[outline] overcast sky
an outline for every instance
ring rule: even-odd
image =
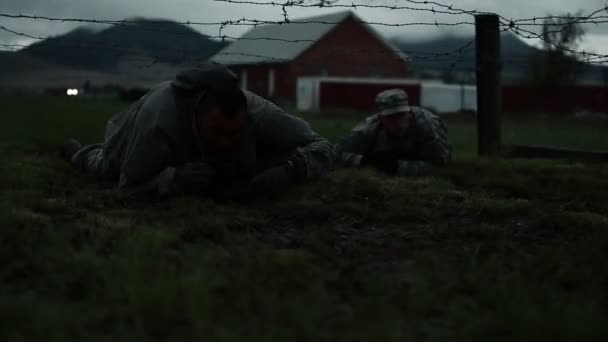
[[[108,19],[122,19],[132,17],[147,17],[173,19],[178,21],[217,22],[246,18],[251,19],[279,21],[283,19],[281,7],[234,4],[209,0],[17,0],[0,0],[0,12],[8,14],[24,14],[57,17],[66,17]],[[453,0],[435,0],[443,4],[451,4],[460,9],[496,12],[507,18],[524,18],[581,11],[588,12],[606,6],[608,0]],[[358,8],[355,12],[366,21],[399,24],[411,22],[440,22],[445,23],[466,21],[472,23],[473,17],[466,15],[449,15],[407,10],[368,9]],[[0,18],[0,25],[14,31],[42,37],[64,33],[78,26],[78,24],[53,22],[38,20]],[[398,36],[408,39],[424,39],[438,34],[471,32],[472,26],[461,26],[457,28],[420,26],[391,28],[376,25],[376,29],[388,36]],[[587,41],[583,48],[603,53],[608,53],[608,23],[588,27]],[[355,3],[377,5],[391,5],[408,6],[430,9],[432,5],[417,5],[405,0],[341,0],[338,4],[350,4]],[[289,18],[307,17],[311,15],[326,14],[340,10],[333,8],[326,9],[288,8]],[[0,30],[0,44],[30,44],[33,40]],[[201,26],[193,26],[197,31],[214,36],[218,35],[219,27]],[[227,27],[223,33],[234,37],[241,35],[248,27]],[[260,2],[267,2],[267,0],[252,0]],[[281,3],[286,0],[274,0]]]

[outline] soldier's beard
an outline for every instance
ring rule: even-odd
[[[241,144],[236,142],[228,145],[224,145],[208,144],[210,143],[205,144],[205,146],[209,153],[220,155],[228,155],[234,153],[238,150],[241,145]]]

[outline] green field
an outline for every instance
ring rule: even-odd
[[[106,99],[23,97],[1,99],[0,147],[3,157],[0,170],[0,341],[75,341],[158,340],[281,341],[486,340],[602,341],[608,337],[608,201],[608,165],[561,161],[482,159],[475,157],[475,128],[470,118],[454,117],[447,120],[455,149],[455,163],[424,178],[387,179],[374,172],[339,170],[320,182],[295,188],[285,199],[246,206],[233,203],[217,203],[203,198],[183,197],[162,201],[135,199],[85,178],[55,157],[56,146],[70,136],[88,143],[100,140],[106,119],[126,104]],[[537,119],[505,119],[504,138],[505,142],[608,150],[606,123]],[[347,132],[358,119],[352,116],[306,115],[315,129],[333,140]]]

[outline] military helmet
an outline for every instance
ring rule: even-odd
[[[381,92],[377,95],[375,101],[376,106],[377,114],[381,116],[388,116],[396,114],[405,112],[409,112],[411,108],[409,104],[408,97],[407,93],[401,89],[392,89]]]

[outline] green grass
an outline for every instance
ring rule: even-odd
[[[608,180],[608,165],[550,161],[474,159],[474,126],[462,117],[448,120],[457,154],[454,164],[421,178],[388,179],[369,171],[340,170],[318,183],[295,188],[285,199],[246,206],[184,196],[160,202],[132,198],[87,179],[54,157],[56,145],[71,135],[89,143],[100,140],[105,120],[125,104],[104,100],[44,98],[3,98],[0,185],[0,341],[218,340],[223,341],[351,340],[364,341],[395,340],[506,340],[599,341],[608,337],[608,272],[608,205],[605,199]],[[513,121],[506,126],[519,132],[516,141],[588,148],[607,148],[597,125],[562,121],[554,123]],[[312,114],[306,116],[317,131],[335,140],[357,120],[328,118]]]
[[[578,120],[567,118],[553,118],[549,117],[541,118],[536,117],[528,120],[523,120],[507,119],[505,127],[503,130],[503,139],[505,143],[511,143],[560,147],[588,150],[608,150],[608,140],[605,133],[608,132],[608,122],[604,121],[590,121]]]
[[[71,137],[76,137],[85,143],[99,142],[103,135],[105,124],[111,115],[125,108],[128,104],[116,100],[104,98],[30,97],[0,97],[2,105],[2,118],[6,122],[0,129],[2,141],[21,144],[36,144],[40,146],[54,146]],[[608,122],[593,122],[562,118],[542,118],[536,117],[526,120],[518,119],[506,116],[503,120],[502,136],[505,144],[528,144],[546,146],[576,148],[588,150],[608,150],[608,141],[605,137],[608,130]],[[365,114],[348,114],[342,113],[338,116],[327,113],[305,113],[300,115],[309,121],[317,132],[334,141],[345,135],[360,121],[365,118]],[[456,155],[468,157],[476,155],[476,131],[474,118],[447,114],[444,118],[448,127]]]

